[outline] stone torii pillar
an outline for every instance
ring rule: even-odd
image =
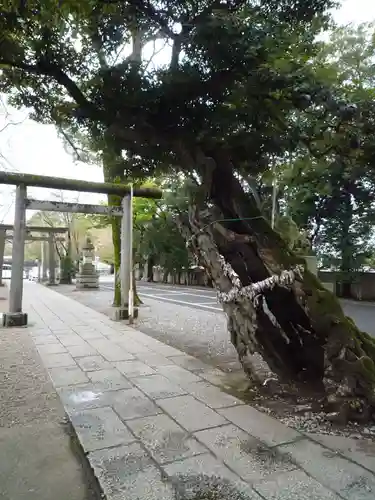
[[[57,284],[56,282],[55,267],[56,269],[55,256],[54,235],[51,232],[48,236],[48,257],[49,277],[47,285],[50,286],[54,286]]]
[[[6,240],[6,230],[4,229],[0,229],[0,286],[4,286],[4,284],[2,282],[3,265],[4,261],[5,244]]]
[[[41,248],[42,268],[42,273],[41,280],[43,281],[47,281],[48,279],[48,262],[47,258],[48,252],[47,241],[42,241],[41,244]]]
[[[11,280],[10,284],[9,301],[9,311],[3,315],[3,326],[26,326],[28,317],[22,310],[23,280],[24,266],[24,251],[26,227],[26,195],[27,193],[25,184],[20,184],[16,187],[15,210],[15,217],[13,229],[12,264]]]

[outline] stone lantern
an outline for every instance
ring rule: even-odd
[[[93,264],[94,254],[94,246],[88,237],[84,246],[82,249],[82,261],[80,264],[80,268],[79,272],[76,277],[76,289],[95,289],[99,288],[99,277],[95,267]]]

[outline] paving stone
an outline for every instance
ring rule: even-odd
[[[101,387],[105,390],[110,390],[127,389],[133,387],[131,383],[117,370],[114,368],[111,369],[101,370],[93,372],[88,372],[87,374],[90,379],[93,383],[100,383]]]
[[[171,398],[158,400],[158,404],[163,410],[169,414],[183,427],[187,430],[192,432],[208,428],[226,424],[227,422],[223,417],[194,398],[189,395]]]
[[[198,371],[209,368],[208,367],[208,365],[200,360],[192,356],[185,354],[186,355],[173,356],[168,358],[176,364],[190,371]]]
[[[77,363],[81,368],[84,371],[95,371],[107,369],[111,369],[113,368],[111,364],[102,357],[102,356],[97,355],[95,356],[89,356],[85,357],[77,358]]]
[[[162,466],[165,472],[179,492],[175,499],[182,500],[214,499],[221,500],[261,500],[261,497],[247,484],[231,471],[221,462],[209,454],[204,454]]]
[[[142,345],[146,346],[149,342],[154,340],[152,337],[132,328],[128,329],[124,329],[122,325],[118,324],[114,324],[114,328],[124,333],[124,338],[131,340],[138,344],[142,344]],[[150,346],[148,349],[151,350]]]
[[[132,361],[123,361],[115,363],[116,368],[127,377],[131,378],[146,375],[156,374],[155,370],[138,360]]]
[[[176,494],[172,484],[161,478],[161,473],[155,466],[141,471],[124,481],[121,491],[111,496],[109,500],[122,500],[126,499],[143,500],[176,500]]]
[[[33,337],[33,340],[36,346],[40,346],[44,345],[55,344],[59,341],[56,336],[52,335],[38,336]]]
[[[41,355],[53,354],[66,353],[67,349],[60,343],[52,343],[45,345],[41,345],[37,347],[38,351]]]
[[[99,408],[80,411],[71,415],[71,421],[83,447],[85,452],[126,444],[134,441],[134,437],[115,413],[112,408],[108,407]]]
[[[201,381],[199,377],[193,373],[179,366],[175,365],[167,365],[165,366],[160,366],[157,368],[157,372],[163,375],[175,383],[184,387],[188,384]]]
[[[80,325],[76,325],[72,326],[72,329],[78,333],[85,332],[97,332],[96,328],[90,325],[85,322],[86,323],[84,323]]]
[[[107,499],[112,500],[117,497],[115,495],[120,495],[119,498],[133,500],[144,499],[138,494],[142,492],[142,485],[136,478],[143,478],[144,486],[144,491],[147,491],[147,487],[152,487],[153,484],[145,481],[146,477],[143,472],[154,473],[153,476],[160,479],[160,474],[155,474],[157,470],[150,457],[138,443],[132,443],[132,444],[120,446],[115,448],[102,450],[89,453],[88,458],[91,465]],[[164,497],[155,497],[162,500]]]
[[[104,339],[104,338],[103,334],[97,331],[91,329],[89,330],[83,330],[76,328],[75,331],[81,338],[85,340],[90,339],[95,339],[100,340]]]
[[[142,442],[158,463],[169,462],[207,452],[207,449],[199,443],[195,438],[190,435],[165,414],[128,421],[127,424],[133,432]]]
[[[130,360],[134,359],[134,356],[124,350],[119,346],[112,342],[108,340],[104,340],[88,339],[88,341],[106,360],[114,362],[115,361]]]
[[[56,336],[66,336],[75,335],[75,332],[67,325],[66,324],[65,328],[51,329]]]
[[[214,409],[227,407],[245,404],[241,400],[231,395],[224,392],[218,388],[207,382],[201,381],[202,382],[193,383],[186,386],[189,393],[202,402]]]
[[[87,356],[98,355],[98,352],[91,346],[87,343],[84,344],[72,346],[67,346],[66,348],[71,355],[75,358],[83,357]]]
[[[112,342],[122,341],[124,338],[123,332],[122,334],[121,332],[111,329],[107,329],[104,327],[100,329],[100,330],[103,336],[103,338]]]
[[[338,493],[344,498],[348,500],[373,500],[375,496],[375,479],[374,475],[357,465],[341,457],[336,453],[326,449],[310,440],[305,439],[297,442],[279,447],[279,449],[290,454],[293,460],[299,465],[311,476],[325,486]]]
[[[140,360],[153,368],[156,368],[160,366],[170,365],[174,365],[173,361],[162,355],[157,353],[153,353],[152,351],[148,351],[146,352],[138,353],[137,352],[136,357]]]
[[[32,337],[37,336],[43,336],[52,335],[52,334],[51,330],[47,327],[43,328],[45,327],[37,328],[35,327],[30,330],[30,333]]]
[[[339,497],[335,494],[327,489],[314,479],[310,477],[302,470],[296,470],[280,475],[253,485],[254,489],[261,494],[264,499],[269,500],[339,500]],[[354,496],[352,500],[357,500]]]
[[[62,344],[67,347],[68,346],[81,346],[86,345],[84,341],[80,336],[76,335],[67,335],[65,336],[58,336],[59,339]]]
[[[75,366],[52,368],[48,370],[53,383],[56,387],[60,387],[84,383],[89,381],[89,380],[83,371],[75,365]]]
[[[351,460],[375,473],[375,442],[367,439],[353,439],[341,436],[331,435],[307,434],[312,440],[317,441],[332,450],[337,450],[343,455]]]
[[[68,367],[70,366],[77,367],[77,366],[73,358],[70,354],[66,353],[48,354],[44,354],[40,353],[43,363],[47,368],[64,367]]]
[[[150,355],[153,354],[157,355],[153,351],[146,346],[140,342],[137,342],[128,337],[127,334],[122,336],[121,340],[117,340],[116,343],[126,350],[125,351],[138,356],[138,354],[146,354]]]
[[[110,406],[114,398],[113,391],[104,390],[100,383],[88,383],[88,384],[57,388],[58,393],[67,413],[70,415],[83,410]]]
[[[219,414],[254,437],[259,439],[268,445],[272,446],[293,441],[301,437],[301,434],[263,413],[247,405],[240,405],[240,406],[217,410]]]
[[[156,373],[155,375],[144,376],[135,378],[132,378],[132,383],[135,385],[146,394],[153,399],[161,399],[187,394],[186,390],[183,389],[175,384],[165,377]]]
[[[159,414],[163,411],[157,406],[138,389],[134,388],[123,391],[116,391],[111,404],[123,420],[126,420]]]
[[[49,323],[48,324],[50,329],[54,334],[59,335],[70,335],[74,333],[73,330],[63,323],[62,322],[61,326],[55,326]]]
[[[200,442],[206,446],[219,458],[244,480],[251,482],[262,479],[269,475],[289,471],[296,468],[287,455],[275,449],[271,449],[267,447],[260,441],[254,438],[234,425],[229,424],[224,426],[198,432],[194,434]]]

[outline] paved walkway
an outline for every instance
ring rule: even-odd
[[[38,284],[25,284],[25,309],[30,315],[29,331],[72,422],[82,446],[108,500],[228,500],[339,500],[369,500],[375,497],[375,446],[369,442],[359,450],[355,441],[331,442],[317,436],[312,439],[297,432],[225,393],[215,386],[221,382],[221,372],[178,350],[129,327],[112,322],[106,316]]]

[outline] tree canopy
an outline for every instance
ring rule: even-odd
[[[281,165],[279,173],[280,186],[288,212],[300,227],[308,231],[313,245],[324,264],[342,271],[344,280],[351,281],[353,273],[360,269],[371,251],[371,239],[374,220],[374,196],[375,192],[374,159],[374,123],[375,113],[374,98],[375,68],[373,58],[375,52],[374,39],[374,25],[364,24],[357,27],[336,28],[331,34],[329,41],[323,44],[315,59],[315,65],[324,68],[327,84],[342,101],[349,102],[358,109],[358,116],[351,127],[339,122],[334,123],[337,129],[334,142],[331,134],[322,137],[321,148],[327,152],[324,156],[313,156],[303,151],[291,158],[290,163]],[[329,127],[328,117],[323,117],[318,126]]]
[[[2,90],[12,95],[14,103],[31,107],[37,120],[89,131],[90,136],[101,139],[105,131],[115,148],[126,153],[134,174],[152,174],[160,167],[182,169],[189,172],[207,156],[224,147],[234,160],[237,169],[255,173],[267,167],[270,155],[278,155],[294,147],[298,132],[292,122],[285,123],[291,113],[313,102],[322,100],[322,85],[306,62],[314,53],[314,37],[325,21],[323,14],[333,3],[321,0],[248,1],[238,0],[223,2],[217,0],[204,2],[108,2],[86,1],[77,3],[65,2],[50,15],[55,2],[31,2],[22,7],[6,9],[0,20],[2,35],[0,62],[2,70]],[[135,56],[147,44],[162,40],[171,47],[164,63],[155,68]]]

